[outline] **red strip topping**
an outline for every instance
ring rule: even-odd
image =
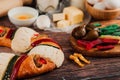
[[[45,39],[41,39],[36,41],[31,44],[32,47],[34,47],[41,43],[42,42],[51,42],[55,43],[60,46],[58,43],[51,39],[47,39],[49,38]],[[60,48],[62,49],[61,46]]]
[[[46,64],[47,63],[45,59],[41,58],[40,57],[39,62],[42,64]]]
[[[12,28],[12,30],[11,28],[7,34],[6,38],[10,38],[10,40],[12,36],[15,31],[16,30]]]
[[[11,73],[10,80],[16,80],[16,77],[19,70],[20,66],[22,63],[28,56],[24,54],[24,55],[21,56],[15,64],[13,68],[12,75]]]
[[[93,41],[91,41],[91,42],[87,44],[86,49],[89,50],[93,48],[95,46],[99,44],[103,43],[101,39],[97,39]]]
[[[0,29],[0,35],[3,31],[3,29]]]
[[[97,39],[92,41],[78,40],[77,41],[78,45],[81,46],[85,47],[87,51],[88,50],[89,50],[96,46],[97,46],[97,49],[100,50],[105,50],[114,48],[114,45],[117,44],[118,44],[119,40],[120,39],[115,39],[103,38],[99,38]],[[107,45],[102,45],[102,44],[106,44]]]
[[[105,38],[101,38],[104,43],[114,44],[118,44],[119,40],[117,39],[111,39]]]
[[[100,50],[106,50],[114,48],[114,45],[110,45],[104,46],[100,45],[102,46],[97,46],[97,49]]]

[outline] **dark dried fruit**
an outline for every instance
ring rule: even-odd
[[[72,35],[75,39],[79,39],[85,36],[86,32],[85,27],[87,26],[85,25],[77,27],[72,31]]]
[[[89,41],[97,39],[99,36],[99,35],[98,31],[94,30],[90,30],[92,31],[89,31],[85,37],[83,37],[84,40],[88,40]]]

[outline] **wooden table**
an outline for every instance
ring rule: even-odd
[[[98,79],[103,80],[120,80],[120,57],[110,58],[99,58],[85,57],[91,61],[91,64],[84,66],[86,67],[81,68],[70,60],[68,59],[70,58],[68,58],[70,54],[74,53],[74,51],[71,46],[69,40],[69,38],[70,34],[65,33],[61,32],[57,33],[48,31],[41,31],[37,29],[34,30],[38,31],[41,35],[41,33],[44,33],[48,35],[59,43],[62,47],[65,55],[65,59],[63,65],[63,66],[58,69],[53,70],[52,72],[46,73],[42,75],[37,76],[29,79],[24,79],[27,80],[94,80]],[[14,25],[10,23],[10,20],[9,22],[8,17],[2,17],[4,18],[0,18],[0,25],[6,25],[4,26],[14,27]],[[11,49],[4,47],[0,47],[0,52],[14,52]]]

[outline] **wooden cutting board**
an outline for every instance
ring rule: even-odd
[[[98,50],[97,48],[93,48],[89,50],[87,50],[83,47],[78,45],[77,42],[77,40],[73,37],[71,35],[70,40],[70,42],[75,51],[80,53],[86,56],[95,57],[113,57],[120,56],[120,44],[114,45],[116,46],[112,49],[108,50],[101,51],[103,50]],[[115,24],[116,24],[120,25],[120,20],[111,20],[107,21],[96,21],[98,22],[102,25],[99,27],[104,27],[108,25]]]

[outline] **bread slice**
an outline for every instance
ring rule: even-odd
[[[35,54],[31,54],[33,55],[29,55],[22,63],[19,69],[18,73],[17,78],[21,79],[22,78],[26,78],[39,75],[46,72],[53,70],[56,66],[55,65],[50,59],[42,57],[43,58],[45,59],[46,63],[44,64],[41,65],[43,66],[38,67],[35,65],[34,58]]]
[[[37,46],[32,49],[31,50],[28,54],[28,55],[33,54],[38,54],[44,57],[48,58],[56,64],[57,68],[59,68],[62,64],[64,60],[64,54],[62,50],[54,47],[55,46],[45,45],[39,45]]]

